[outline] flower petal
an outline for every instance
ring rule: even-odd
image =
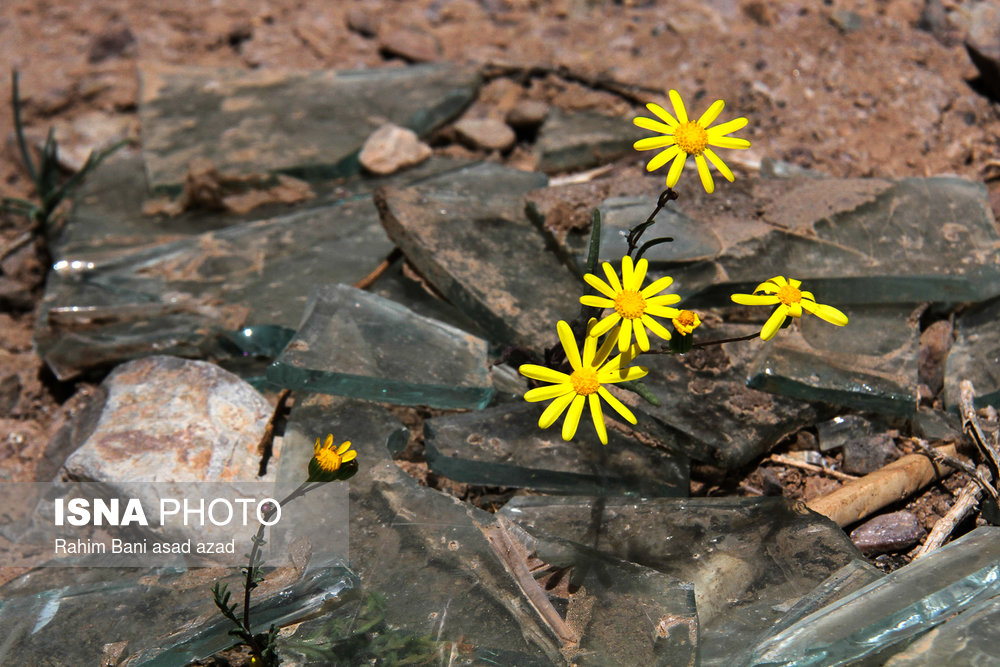
[[[660,149],[676,144],[676,140],[674,136],[670,135],[668,136],[657,136],[640,139],[633,143],[633,148],[640,151]]]
[[[801,285],[801,280],[793,279],[789,279],[788,284],[792,287],[798,289]]]
[[[567,441],[571,440],[574,436],[578,428],[583,408],[586,401],[585,397],[581,395],[576,395],[573,399],[565,418],[562,429],[562,438]]]
[[[740,294],[731,294],[731,300],[736,303],[743,305],[773,305],[779,303],[778,297],[774,295]]]
[[[587,367],[593,367],[593,361],[597,347],[597,337],[588,335],[584,339],[584,345],[582,353],[582,364]],[[596,321],[596,318],[592,318],[588,324],[588,331]]]
[[[677,184],[685,163],[687,155],[683,151],[679,151],[669,169],[666,181],[667,186],[672,188]]]
[[[731,170],[717,154],[710,149],[705,149],[704,155],[728,181],[733,182],[734,178],[733,172]]]
[[[673,278],[669,276],[665,276],[650,284],[639,293],[647,300],[654,295],[670,286],[673,282]]]
[[[673,107],[677,120],[682,124],[688,122],[688,117],[682,100],[679,94],[676,90],[669,90],[669,97]]]
[[[612,330],[605,339],[601,346],[598,350],[594,358],[593,363],[593,368],[601,368],[616,345],[619,332]]]
[[[703,154],[699,154],[694,157],[702,184],[706,192],[710,194],[714,192],[714,182]]]
[[[668,330],[655,320],[649,314],[644,314],[642,318],[643,324],[659,337],[665,340],[671,340],[671,334]]]
[[[646,165],[646,170],[651,172],[659,169],[682,152],[679,146],[673,145],[654,156]]]
[[[621,317],[617,312],[613,312],[603,319],[591,329],[588,335],[598,337],[608,332],[620,321]]]
[[[802,309],[801,302],[795,302],[788,305],[789,315],[794,318],[801,318],[802,314]]]
[[[598,388],[598,394],[620,415],[627,421],[632,424],[636,424],[637,420],[633,413],[606,389],[603,387]]]
[[[680,294],[674,294],[668,293],[646,299],[646,304],[653,306],[662,306],[677,303],[681,300]]]
[[[603,369],[598,375],[599,381],[603,384],[635,380],[644,377],[649,373],[647,367],[635,366],[619,369],[613,368]]]
[[[645,312],[656,317],[673,318],[679,316],[680,310],[672,307],[660,305],[647,306]]]
[[[631,289],[630,285],[631,285],[634,271],[634,267],[632,259],[630,256],[626,255],[621,259],[621,278],[623,289],[627,290]]]
[[[575,392],[570,392],[558,397],[551,403],[547,406],[540,417],[538,425],[543,429],[547,428],[553,424],[577,395]]]
[[[822,319],[832,324],[839,326],[844,326],[848,324],[848,317],[841,311],[829,305],[814,303],[802,300],[801,304],[804,309]]]
[[[346,463],[353,460],[357,457],[357,452],[354,450],[350,450],[345,453],[341,458],[341,463]]]
[[[729,134],[746,126],[748,122],[747,118],[741,117],[726,122],[710,128],[706,130],[710,137],[720,137],[723,135]]]
[[[616,295],[622,291],[622,286],[612,266],[609,262],[603,262],[602,267],[608,280],[608,283]]]
[[[567,358],[574,371],[581,368],[581,360],[578,346],[573,333],[569,325],[564,321],[560,320],[557,324],[557,333]]]
[[[631,286],[625,288],[638,292],[646,276],[648,268],[648,262],[645,258],[641,258],[636,262],[633,273]]]
[[[619,350],[623,352],[628,349],[632,333],[632,319],[623,318],[621,327],[618,336],[618,344]]]
[[[644,352],[648,351],[650,347],[649,340],[641,321],[633,321],[633,330],[634,336],[640,350]]]
[[[568,383],[570,377],[568,374],[542,366],[533,364],[523,364],[518,369],[521,374],[532,379],[546,382],[557,383]]]
[[[587,273],[584,277],[585,282],[602,294],[611,299],[614,299],[617,295],[610,285],[606,283],[597,276],[593,274]]]
[[[524,395],[524,400],[530,402],[535,402],[549,400],[574,391],[572,385],[568,382],[541,387],[538,387],[527,391]]]
[[[788,314],[788,307],[782,304],[774,311],[766,322],[760,333],[760,338],[765,341],[770,340],[775,334],[784,322]]]
[[[641,128],[659,133],[665,135],[673,135],[676,126],[672,126],[643,116],[640,116],[633,119],[633,124]]]
[[[702,128],[708,128],[718,117],[724,107],[724,101],[720,99],[715,101],[702,115],[697,122]]]
[[[612,299],[591,295],[585,295],[580,297],[580,303],[583,305],[599,308],[614,308],[614,302]]]
[[[674,117],[661,106],[655,103],[648,103],[646,106],[647,109],[666,123],[672,127],[676,127],[679,123]]]
[[[337,448],[335,452],[339,456],[344,454],[348,450],[350,449],[351,445],[351,441],[346,441]]]
[[[596,392],[588,396],[588,400],[591,416],[594,423],[595,429],[602,444],[607,445],[608,441],[606,428],[603,413],[601,408],[599,396]]]

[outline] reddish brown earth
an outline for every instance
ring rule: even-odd
[[[398,65],[407,60],[447,60],[535,74],[491,78],[466,116],[499,118],[520,100],[533,99],[570,110],[589,109],[630,118],[646,99],[664,101],[666,89],[676,88],[699,111],[716,98],[726,99],[728,116],[748,116],[751,124],[740,134],[754,141],[751,150],[725,156],[740,176],[756,168],[761,158],[774,157],[843,177],[905,177],[950,173],[987,182],[995,195],[1000,163],[1000,115],[998,107],[969,83],[978,75],[962,44],[972,2],[904,0],[767,3],[759,0],[658,1],[630,0],[358,0],[333,3],[319,0],[265,0],[224,3],[183,2],[137,3],[124,0],[4,0],[0,8],[0,116],[0,181],[3,194],[30,197],[33,193],[11,137],[10,68],[20,70],[25,122],[33,136],[43,136],[49,126],[74,122],[93,113],[136,124],[139,61],[249,68],[360,68]],[[47,261],[41,243],[32,242],[0,262],[8,304],[0,315],[0,480],[33,479],[52,435],[84,403],[90,386],[58,384],[34,355],[31,345],[34,311],[41,293]],[[824,478],[768,463],[734,477],[699,468],[692,490],[698,494],[761,493],[765,468],[780,468],[777,478],[787,496],[809,499],[838,484]],[[927,528],[947,507],[951,495],[940,485],[911,505]],[[0,255],[27,230],[26,220],[0,215]],[[521,145],[499,158],[519,166],[532,166],[531,146]],[[445,143],[435,150],[469,156],[470,149]],[[406,467],[428,480],[416,454]],[[622,161],[631,170],[642,164],[645,156],[636,154]],[[4,391],[17,402],[4,414]],[[451,492],[472,497],[468,489],[450,487]]]

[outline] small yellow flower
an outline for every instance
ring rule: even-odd
[[[603,444],[608,444],[606,428],[600,400],[602,398],[629,423],[636,424],[637,420],[633,413],[606,389],[603,384],[634,380],[645,376],[649,370],[643,367],[623,368],[634,358],[631,353],[621,354],[606,362],[614,346],[615,338],[610,335],[598,349],[596,336],[592,333],[596,320],[592,318],[588,324],[588,335],[585,340],[582,358],[570,326],[564,321],[558,322],[557,332],[573,372],[568,374],[533,364],[527,364],[519,366],[519,372],[529,378],[554,384],[550,386],[534,388],[525,393],[525,400],[532,402],[554,399],[543,412],[539,421],[539,427],[548,429],[569,407],[562,429],[562,439],[571,440],[577,431],[585,402],[589,403],[590,411],[598,436]]]
[[[644,138],[634,143],[634,148],[639,151],[664,149],[650,160],[646,167],[648,171],[656,170],[673,160],[666,179],[666,185],[672,188],[677,184],[687,157],[693,154],[704,189],[709,193],[714,192],[714,183],[705,158],[711,162],[726,179],[732,182],[734,178],[732,171],[709,146],[732,149],[747,149],[751,145],[749,140],[725,136],[744,127],[748,122],[746,118],[738,118],[713,127],[708,127],[719,115],[725,106],[723,100],[716,100],[697,121],[689,121],[681,96],[674,90],[670,90],[669,95],[676,118],[659,105],[652,103],[647,104],[647,109],[664,122],[641,116],[633,119],[634,125],[657,132],[665,136]]]
[[[692,333],[701,323],[699,316],[695,312],[688,310],[681,310],[677,316],[671,320],[677,332],[682,335],[687,335]]]
[[[358,452],[350,449],[351,441],[346,441],[334,450],[333,443],[333,435],[329,434],[322,445],[318,437],[314,446],[314,455],[309,464],[310,480],[315,481],[330,481],[330,475],[338,472],[342,465],[356,458]]]
[[[639,349],[644,352],[649,350],[650,345],[645,326],[662,339],[669,340],[671,336],[670,332],[651,317],[677,317],[681,311],[668,305],[680,302],[680,296],[676,294],[657,295],[672,283],[672,277],[662,277],[641,290],[648,266],[647,260],[641,258],[634,266],[631,257],[625,256],[622,260],[621,283],[610,262],[604,262],[603,267],[608,283],[588,272],[584,277],[585,281],[605,296],[585,295],[579,299],[583,305],[601,308],[613,308],[614,312],[602,319],[589,335],[600,337],[621,322],[617,338],[620,352],[628,350],[633,333]]]
[[[803,309],[832,324],[844,327],[848,322],[848,318],[839,310],[831,306],[817,303],[814,296],[811,292],[800,290],[801,280],[787,280],[782,276],[776,276],[757,286],[753,294],[734,294],[730,296],[734,302],[744,305],[778,305],[763,327],[760,334],[761,339],[766,341],[773,337],[788,316],[800,319]]]

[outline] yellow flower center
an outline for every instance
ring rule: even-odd
[[[695,325],[696,315],[693,311],[687,310],[682,310],[675,319],[677,325],[687,328]]]
[[[686,122],[679,125],[674,132],[674,136],[677,146],[685,153],[691,155],[701,155],[708,146],[708,132],[696,122]]]
[[[342,466],[342,458],[332,449],[322,448],[315,453],[314,457],[323,471],[328,472],[336,472]]]
[[[782,304],[789,306],[801,302],[802,294],[800,290],[790,285],[786,285],[779,288],[777,292],[777,296]]]
[[[571,373],[570,380],[576,394],[585,396],[597,392],[601,385],[600,384],[597,373],[593,368],[583,367]]]
[[[646,301],[639,292],[631,290],[626,290],[619,293],[614,300],[614,306],[616,311],[621,317],[629,319],[640,319],[645,312],[646,306]]]

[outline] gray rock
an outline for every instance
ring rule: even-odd
[[[988,405],[1000,406],[1000,370],[996,361],[1000,356],[1000,329],[996,326],[1000,315],[1000,297],[975,306],[961,315],[956,322],[956,337],[946,361],[944,399],[946,408],[953,409],[960,404],[959,384],[963,379],[972,382],[976,391],[976,406]]]
[[[980,73],[982,85],[995,100],[1000,99],[1000,8],[994,2],[976,2],[968,10],[967,32],[964,43],[970,58]]]
[[[568,113],[553,108],[548,115],[540,131],[536,147],[539,157],[538,168],[547,173],[553,173],[580,170],[611,161],[633,152],[632,144],[643,136],[643,131],[633,126],[628,118],[607,116],[586,112]]]
[[[883,433],[867,438],[853,439],[844,444],[843,451],[844,456],[843,465],[844,472],[857,475],[865,475],[878,469],[899,457],[901,453],[890,436]]]
[[[371,134],[364,144],[359,155],[360,164],[369,172],[380,175],[387,175],[418,164],[429,158],[432,152],[430,147],[422,142],[412,130],[387,123]]]
[[[918,542],[924,532],[916,516],[907,511],[898,511],[890,513],[879,515],[866,522],[851,532],[850,538],[858,548],[867,555],[898,552],[910,548]]]
[[[497,120],[487,118],[483,119],[466,118],[455,123],[454,128],[460,141],[474,148],[490,150],[506,150],[513,146],[516,140],[516,136],[513,130],[506,124]]]

